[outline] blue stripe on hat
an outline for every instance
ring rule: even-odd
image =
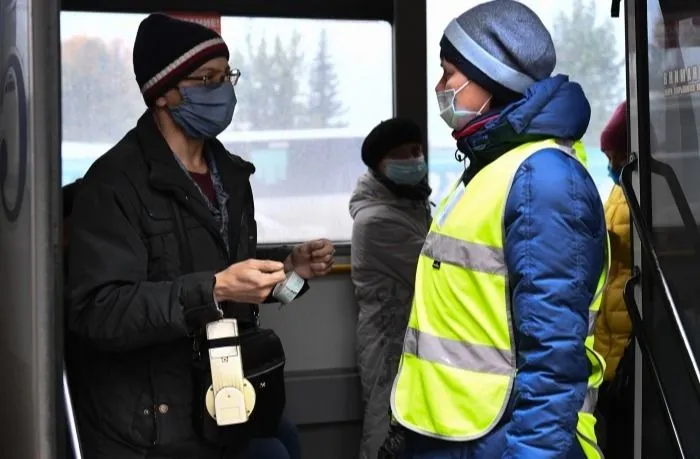
[[[460,54],[490,78],[505,87],[519,93],[524,94],[529,87],[535,83],[534,79],[504,64],[490,54],[477,43],[461,28],[456,19],[453,19],[448,25],[444,33],[445,36]]]

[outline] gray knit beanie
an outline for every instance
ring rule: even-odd
[[[531,9],[515,0],[493,0],[474,7],[451,21],[446,28],[441,43],[441,57],[454,65],[471,80],[475,82],[493,94],[493,101],[506,103],[519,99],[531,85],[550,76],[556,66],[556,54],[551,35],[539,18]]]

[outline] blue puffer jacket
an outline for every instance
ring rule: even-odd
[[[577,411],[583,406],[590,366],[583,347],[588,331],[588,312],[604,262],[606,235],[603,205],[595,184],[581,163],[557,150],[543,149],[524,162],[516,173],[505,211],[505,255],[510,277],[517,361],[517,373],[511,402],[499,426],[482,439],[449,447],[462,449],[461,456],[471,459],[574,458],[584,457],[576,436]],[[590,117],[590,106],[580,86],[560,75],[535,84],[523,99],[509,106],[496,116],[488,114],[471,122],[458,142],[458,148],[470,157],[470,169],[482,167],[512,148],[529,141],[547,138],[580,139],[587,128]]]

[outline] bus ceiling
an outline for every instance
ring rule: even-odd
[[[194,3],[190,0],[61,0],[61,11],[128,13],[148,13],[158,11],[216,12],[222,15],[231,16],[282,18],[334,19],[343,20],[381,20],[393,23],[395,0],[300,0],[292,2],[285,0],[239,0],[235,1],[207,0],[200,0]]]

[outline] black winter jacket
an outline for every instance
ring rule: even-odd
[[[68,321],[70,330],[67,345],[68,363],[84,454],[87,459],[186,458],[201,459],[222,457],[219,449],[202,443],[195,435],[192,422],[192,342],[185,319],[188,311],[204,307],[203,312],[215,313],[213,298],[214,274],[234,262],[254,257],[283,260],[287,253],[256,253],[256,227],[252,195],[249,179],[254,170],[253,165],[227,152],[217,140],[209,141],[206,146],[214,157],[228,200],[230,256],[215,225],[215,221],[201,194],[178,164],[148,111],[116,146],[96,161],[85,176],[75,202],[68,269]],[[238,318],[242,327],[255,325],[256,306],[223,303],[225,315]],[[184,269],[183,260],[188,260],[191,270]]]

